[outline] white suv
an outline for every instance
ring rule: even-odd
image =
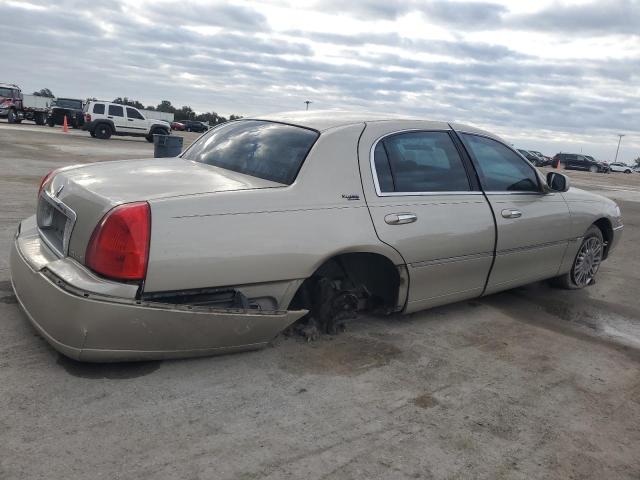
[[[611,163],[609,166],[611,171],[616,172],[623,172],[627,174],[631,174],[633,170],[632,171],[632,167],[620,162],[614,162],[616,163]]]
[[[170,124],[166,121],[154,119],[148,119],[137,109],[130,106],[107,102],[93,101],[87,104],[84,109],[85,121],[83,129],[89,131],[92,137],[103,139],[108,139],[113,135],[136,136],[144,136],[149,142],[153,142],[153,134],[170,135]]]

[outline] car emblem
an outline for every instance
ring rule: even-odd
[[[60,185],[60,186],[57,190],[55,194],[55,197],[59,197],[60,194],[64,188],[64,185]]]
[[[355,200],[360,200],[360,198],[358,194],[342,194],[342,198],[350,201]]]

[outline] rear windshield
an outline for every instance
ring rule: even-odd
[[[250,120],[243,120],[222,125],[199,139],[183,154],[182,158],[208,164],[248,175],[289,185],[294,181],[301,166],[309,151],[319,135],[316,131],[300,127],[266,121]]]

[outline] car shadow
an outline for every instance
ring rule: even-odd
[[[56,363],[62,367],[67,373],[78,378],[95,379],[131,379],[149,375],[160,368],[162,361],[129,362],[113,363],[88,363],[76,361],[62,355],[59,355]]]

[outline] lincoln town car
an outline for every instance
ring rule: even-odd
[[[569,186],[569,179],[556,169],[544,176],[504,140],[483,130],[459,124],[350,112],[297,112],[227,122],[205,133],[178,157],[104,162],[62,168],[45,175],[39,190],[36,214],[19,223],[11,252],[11,280],[19,302],[32,325],[58,352],[81,361],[120,361],[197,356],[260,348],[293,324],[313,317],[321,328],[330,331],[345,313],[405,314],[440,305],[486,295],[549,278],[557,286],[577,290],[592,284],[601,264],[613,251],[623,229],[620,208],[609,199]]]

